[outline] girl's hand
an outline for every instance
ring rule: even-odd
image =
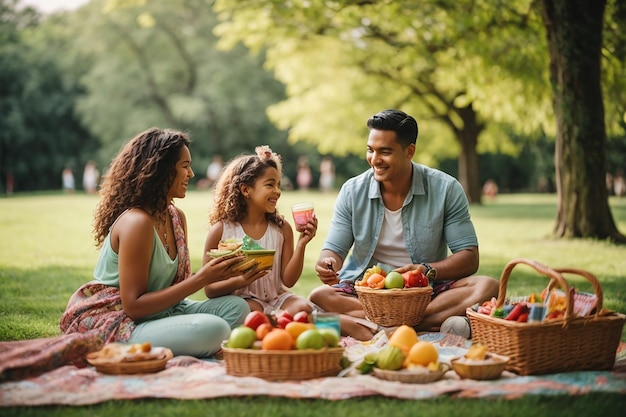
[[[255,267],[250,270],[242,275],[244,286],[246,286],[261,278],[265,276],[269,273],[269,270],[259,270]]]
[[[299,244],[301,242],[305,244],[309,242],[315,237],[318,225],[318,218],[314,215],[303,228],[301,228],[297,231],[300,231],[300,235],[298,240]]]

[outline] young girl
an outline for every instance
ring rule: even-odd
[[[256,154],[239,156],[228,163],[216,185],[214,197],[214,207],[209,217],[211,226],[205,243],[203,263],[210,262],[207,251],[217,248],[220,241],[231,238],[242,238],[246,235],[254,240],[263,248],[276,250],[273,267],[266,276],[239,277],[217,283],[205,288],[206,295],[210,298],[233,293],[242,297],[248,302],[251,310],[263,311],[267,314],[279,309],[294,314],[300,311],[312,312],[311,304],[304,298],[287,291],[295,285],[301,274],[303,267],[305,248],[317,232],[317,218],[313,218],[300,232],[294,248],[294,237],[292,228],[277,211],[276,204],[281,195],[282,162],[279,156],[266,146],[256,147]]]

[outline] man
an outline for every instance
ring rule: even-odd
[[[470,216],[468,202],[461,185],[455,178],[440,171],[411,162],[415,153],[418,127],[414,118],[399,110],[385,110],[371,117],[367,122],[369,133],[366,156],[371,169],[349,180],[342,186],[337,198],[328,234],[316,266],[316,273],[324,285],[313,290],[309,299],[323,310],[341,313],[342,334],[361,340],[369,340],[378,329],[364,319],[365,315],[354,289],[354,282],[362,277],[366,269],[378,263],[401,272],[418,269],[428,275],[433,287],[433,297],[425,312],[425,317],[416,330],[437,330],[446,318],[464,314],[467,307],[490,299],[498,293],[498,280],[489,277],[469,276],[477,271],[479,263],[478,242]]]

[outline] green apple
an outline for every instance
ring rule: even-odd
[[[232,330],[227,343],[227,348],[238,348],[247,349],[252,347],[256,339],[256,332],[252,328],[242,325]]]
[[[331,347],[337,347],[339,343],[340,339],[340,337],[336,330],[333,328],[317,328],[318,332],[321,333],[325,341],[326,346]]]
[[[296,340],[296,348],[300,350],[303,349],[320,349],[324,348],[326,344],[325,339],[318,329],[310,329],[306,330],[299,335]]]
[[[385,289],[398,288],[404,288],[405,283],[403,277],[401,273],[394,271],[390,271],[385,278],[384,285]]]

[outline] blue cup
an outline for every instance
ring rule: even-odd
[[[337,334],[341,336],[340,318],[339,314],[335,313],[319,312],[314,312],[313,316],[314,318],[314,323],[317,328],[331,328],[336,330]]]

